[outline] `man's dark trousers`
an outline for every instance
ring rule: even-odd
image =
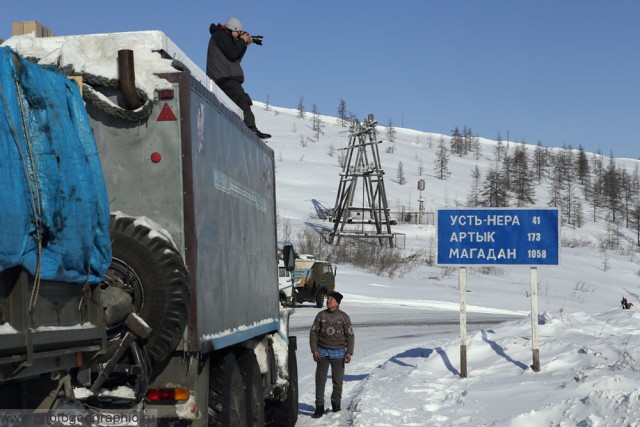
[[[344,359],[337,359],[331,360],[325,357],[326,358],[320,358],[317,363],[315,380],[316,384],[316,407],[320,406],[324,406],[324,399],[325,387],[329,366],[331,366],[333,389],[331,396],[331,403],[339,406],[341,401],[343,381],[344,377],[345,364]]]
[[[251,106],[253,105],[251,98],[244,90],[241,83],[236,80],[221,80],[216,83],[231,100],[243,111],[244,117],[244,121],[248,128],[255,132],[257,129],[254,115],[251,110]]]

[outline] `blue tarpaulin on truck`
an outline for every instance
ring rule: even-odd
[[[80,283],[95,283],[101,281],[111,262],[110,219],[106,188],[95,141],[77,83],[55,70],[47,69],[20,57],[8,47],[0,49],[0,270],[20,265],[40,279]]]

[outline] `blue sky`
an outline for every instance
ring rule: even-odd
[[[455,127],[469,126],[477,135],[495,140],[499,132],[504,139],[556,147],[571,146],[621,157],[640,158],[640,2],[633,0],[602,1],[586,0],[462,0],[332,1],[312,2],[291,0],[230,2],[193,0],[181,2],[153,1],[113,1],[108,5],[94,6],[94,2],[67,0],[63,3],[46,1],[12,2],[3,5],[0,38],[11,36],[11,21],[35,20],[49,26],[57,35],[144,30],[162,30],[194,61],[204,68],[210,23],[225,22],[231,15],[239,18],[250,33],[264,36],[264,46],[251,46],[244,63],[247,80],[244,87],[255,100],[295,109],[301,97],[308,112],[315,104],[321,114],[336,115],[340,99],[346,100],[347,109],[361,118],[372,112],[380,123],[447,134]]]

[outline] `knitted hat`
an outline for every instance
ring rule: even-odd
[[[340,304],[342,299],[343,299],[343,295],[340,293],[336,291],[333,291],[328,293],[327,297],[331,297],[335,299],[338,304]]]
[[[228,30],[233,31],[242,32],[243,30],[243,26],[241,22],[236,18],[232,17],[226,22],[225,26]]]

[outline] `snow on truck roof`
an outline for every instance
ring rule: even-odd
[[[22,56],[39,58],[39,65],[55,65],[61,68],[71,66],[78,73],[88,73],[110,79],[118,79],[117,55],[119,50],[128,49],[134,51],[134,62],[136,87],[143,90],[152,98],[155,91],[171,87],[170,83],[155,74],[177,72],[172,65],[173,60],[179,61],[187,67],[193,76],[212,92],[230,109],[242,117],[239,109],[192,60],[161,31],[138,31],[130,32],[44,37],[36,37],[32,34],[13,36],[5,41],[1,46],[9,46]],[[162,58],[161,51],[167,54],[171,59]]]

